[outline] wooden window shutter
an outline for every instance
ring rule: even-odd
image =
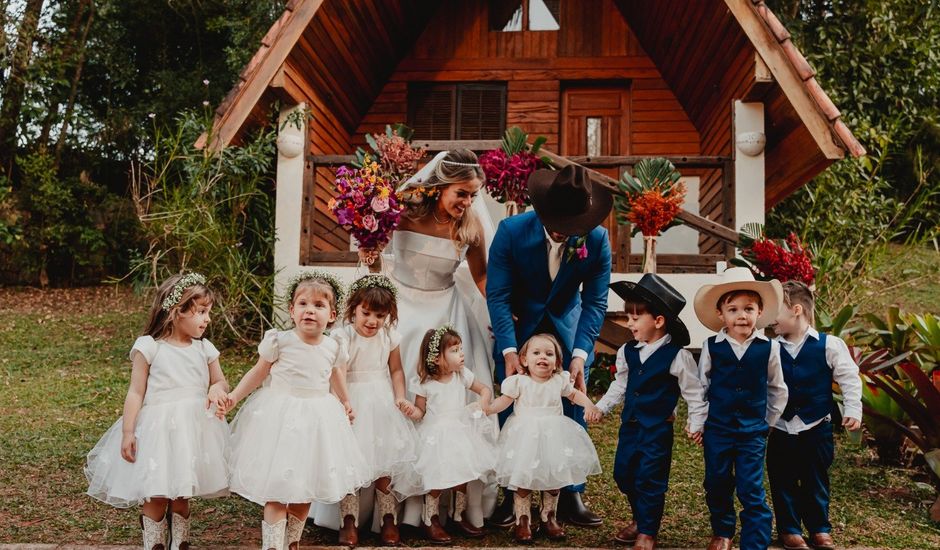
[[[455,139],[455,128],[457,89],[456,85],[442,85],[434,86],[420,85],[411,87],[408,92],[409,104],[409,126],[415,130],[414,137],[418,139],[435,140],[450,140]]]
[[[489,140],[500,139],[505,131],[506,93],[506,86],[501,84],[491,85],[480,85],[468,84],[460,87],[458,97],[458,124],[456,133],[457,139],[466,140]]]

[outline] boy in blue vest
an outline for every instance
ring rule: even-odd
[[[674,412],[680,392],[689,406],[689,423],[687,430],[700,438],[707,410],[697,367],[690,352],[682,348],[690,342],[689,332],[678,316],[687,302],[674,288],[655,274],[645,274],[638,283],[623,281],[612,283],[609,287],[624,300],[632,339],[618,350],[616,358],[617,373],[606,394],[597,404],[600,411],[588,416],[589,421],[597,421],[619,403],[624,402],[613,474],[618,487],[629,499],[634,519],[614,537],[616,542],[634,544],[634,550],[652,550],[661,524],[671,464]]]
[[[783,290],[778,281],[757,282],[748,268],[732,268],[725,271],[720,284],[703,286],[696,294],[694,308],[698,319],[709,329],[719,333],[703,342],[699,366],[700,375],[708,403],[708,411],[703,435],[705,466],[704,485],[713,534],[707,550],[730,550],[735,530],[735,511],[733,501],[735,490],[742,506],[740,550],[766,550],[771,543],[772,519],[763,485],[764,461],[768,430],[782,414],[787,401],[787,388],[784,382],[778,342],[771,340],[760,330],[776,321]]]
[[[783,306],[774,328],[780,346],[784,378],[789,390],[789,398],[782,416],[773,426],[768,439],[767,467],[778,535],[783,546],[788,550],[809,550],[803,535],[801,523],[808,529],[812,546],[818,550],[832,550],[834,546],[829,519],[829,487],[828,470],[834,458],[833,430],[830,419],[834,404],[832,390],[833,380],[839,384],[843,396],[844,410],[842,425],[853,431],[861,428],[862,408],[861,399],[862,389],[859,371],[844,341],[835,336],[819,333],[814,329],[814,298],[811,289],[801,282],[789,281],[783,284]]]

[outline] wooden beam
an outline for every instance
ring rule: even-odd
[[[795,68],[790,62],[782,47],[755,9],[751,0],[725,0],[726,4],[766,64],[773,76],[811,134],[820,150],[830,159],[840,159],[844,157],[845,151],[836,143],[830,125],[818,108]]]
[[[761,57],[759,53],[755,51],[754,56],[754,78],[750,87],[743,95],[742,101],[749,102],[762,102],[775,83],[772,73],[767,65]]]
[[[630,155],[628,156],[567,156],[568,160],[587,167],[598,168],[603,168],[627,166],[632,166],[645,159],[653,158],[650,156]],[[710,168],[721,167],[731,157],[715,156],[664,156],[678,168]]]

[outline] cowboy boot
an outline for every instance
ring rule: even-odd
[[[171,517],[170,527],[171,535],[171,542],[170,546],[171,550],[189,550],[190,519],[174,512]]]
[[[707,546],[707,550],[732,550],[732,539],[715,535],[711,539],[709,545]]]
[[[392,494],[383,492],[377,488],[376,495],[378,502],[378,512],[381,519],[381,524],[380,539],[382,544],[388,546],[398,546],[401,542],[399,530],[397,523],[397,502],[395,498]]]
[[[619,531],[614,537],[614,542],[625,544],[634,544],[638,535],[638,527],[635,521],[631,520],[628,525]]]
[[[338,541],[339,545],[352,546],[358,545],[358,523],[359,501],[358,494],[354,493],[345,496],[340,502],[340,507],[341,527],[339,531]]]
[[[281,550],[284,544],[287,518],[277,521],[272,524],[262,520],[262,550]]]
[[[439,510],[439,497],[432,496],[430,493],[425,495],[422,522],[422,526],[426,537],[432,544],[439,545],[445,545],[450,544],[452,539],[446,532],[440,523]]]
[[[531,516],[531,492],[523,497],[517,492],[514,493],[514,513],[516,520],[514,531],[514,539],[520,543],[532,543]]]
[[[467,495],[465,491],[455,490],[455,502],[453,516],[457,528],[466,536],[472,538],[479,538],[485,536],[485,531],[473,525],[465,516],[467,505]]]
[[[835,547],[833,539],[829,533],[813,533],[810,541],[813,548],[817,550],[834,550]]]
[[[285,537],[285,550],[299,550],[300,546],[300,542],[305,524],[305,518],[299,518],[288,513],[287,518],[287,523]]]
[[[633,550],[655,550],[655,537],[642,533],[638,533]]]
[[[140,522],[142,531],[143,545],[144,550],[165,550],[166,546],[167,532],[167,521],[165,516],[159,521],[155,521],[144,515],[140,515]]]
[[[563,539],[566,535],[564,529],[557,519],[557,507],[559,496],[557,493],[553,494],[548,491],[541,491],[542,500],[540,518],[541,518],[542,526],[549,539],[554,540]]]

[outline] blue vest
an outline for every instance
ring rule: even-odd
[[[740,360],[736,356],[727,340],[717,343],[714,336],[708,339],[708,351],[711,359],[710,382],[707,394],[709,405],[706,427],[714,427],[731,431],[748,432],[766,431],[768,427],[766,421],[766,412],[768,388],[767,381],[768,366],[772,347],[771,342],[757,338],[753,340]]]
[[[788,401],[781,418],[788,421],[798,414],[804,423],[808,424],[823,418],[832,412],[834,405],[832,390],[832,371],[827,362],[825,350],[827,335],[820,333],[818,340],[808,336],[796,357],[792,357],[785,346],[781,345],[781,360],[784,379],[789,391]]]
[[[641,363],[639,351],[632,343],[625,345],[624,353],[629,369],[625,399],[621,417],[623,422],[637,421],[644,427],[650,427],[663,422],[673,414],[680,392],[677,378],[670,373],[671,366],[681,348],[671,343],[663,345],[647,358],[646,363]]]

